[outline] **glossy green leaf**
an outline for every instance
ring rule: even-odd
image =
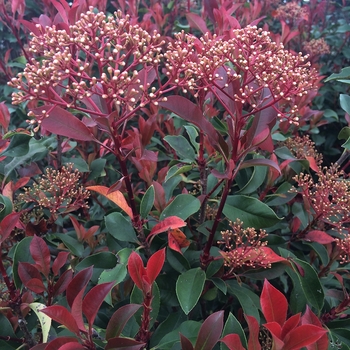
[[[82,257],[84,252],[84,247],[82,243],[82,242],[77,241],[79,240],[67,234],[59,233],[55,233],[57,234],[52,235],[52,237],[55,237],[62,241],[63,243],[69,250],[72,254],[78,257]]]
[[[30,253],[30,245],[32,238],[33,237],[26,237],[20,241],[17,245],[14,252],[13,261],[13,271],[12,271],[15,284],[16,288],[21,288],[22,284],[21,280],[18,274],[18,267],[20,262],[23,262],[34,263],[34,261]]]
[[[149,214],[153,206],[155,198],[155,192],[154,187],[152,184],[147,190],[142,198],[140,208],[140,213],[141,217],[145,219]]]
[[[105,222],[107,229],[112,236],[118,240],[124,242],[136,242],[137,240],[136,234],[134,229],[129,218],[127,218],[118,212],[113,212],[105,217]]]
[[[252,316],[260,323],[260,317],[259,313],[260,305],[260,301],[258,296],[250,290],[238,284],[238,282],[233,280],[227,280],[226,283],[228,287],[228,292],[236,297],[241,305],[245,314]]]
[[[188,135],[191,143],[197,153],[199,149],[199,143],[197,142],[197,138],[199,135],[198,131],[197,130],[194,126],[190,125],[185,125],[184,128],[185,128]]]
[[[164,140],[174,149],[176,153],[183,162],[194,162],[196,156],[194,151],[192,147],[185,137],[181,136],[183,135],[179,135],[173,136],[169,135],[164,137]]]
[[[225,282],[220,278],[216,277],[212,277],[211,279],[210,277],[210,281],[212,281],[217,288],[225,295],[227,294],[227,286]]]
[[[125,278],[127,274],[127,270],[125,265],[123,264],[118,264],[113,268],[108,270],[104,270],[101,274],[98,280],[98,284],[109,282],[114,282],[114,286],[122,282]],[[105,300],[109,305],[113,306],[111,294],[111,290],[105,299]]]
[[[267,167],[265,166],[255,166],[252,175],[244,187],[239,190],[238,193],[243,194],[249,194],[255,191],[261,186],[265,179],[267,171]]]
[[[187,337],[194,344],[197,338],[197,335],[201,326],[201,322],[191,321],[185,321],[179,327],[163,337],[159,343],[154,349],[165,350],[173,349],[174,345],[175,344],[180,342],[180,337],[179,335],[180,333]]]
[[[106,270],[115,268],[117,264],[117,259],[116,255],[110,252],[100,252],[89,256],[82,260],[76,267],[76,271],[80,271],[88,267],[93,266],[93,274],[91,280],[93,283],[97,284],[99,276]]]
[[[160,217],[160,221],[170,216],[176,216],[184,220],[186,220],[190,216],[195,213],[200,209],[200,201],[195,197],[191,195],[187,194],[180,194],[164,209]]]
[[[340,98],[339,99],[341,108],[347,113],[350,114],[350,96],[345,94],[340,94]]]
[[[34,311],[38,318],[40,323],[42,334],[42,342],[45,343],[47,342],[50,328],[51,326],[51,318],[39,311],[46,308],[46,305],[40,303],[34,302],[28,305]]]
[[[21,133],[15,133],[11,138],[10,144],[7,148],[1,155],[13,157],[19,157],[23,156],[27,154],[29,150],[29,142],[32,138],[32,136],[27,134]]]
[[[303,292],[309,304],[315,308],[319,313],[323,307],[324,301],[324,297],[325,297],[324,293],[323,288],[319,279],[316,272],[311,265],[306,262],[296,258],[293,259],[294,270],[301,284]],[[304,271],[300,271],[300,267],[302,270]]]
[[[253,227],[257,229],[263,228],[267,228],[273,226],[281,220],[270,207],[255,198],[242,195],[236,195],[232,196],[228,196],[224,207],[223,212],[228,219],[234,222],[238,219],[243,221],[243,227]]]
[[[350,127],[346,126],[347,127],[343,127],[340,131],[338,135],[338,139],[341,140],[347,140],[350,136]]]
[[[166,252],[167,261],[174,270],[180,273],[183,273],[190,269],[190,265],[186,258],[181,254],[169,248],[167,248],[167,254]]]
[[[0,221],[1,221],[8,215],[13,211],[13,207],[12,202],[8,197],[1,195],[0,196]]]
[[[170,168],[166,176],[165,181],[167,181],[170,179],[171,179],[176,176],[190,171],[193,170],[193,165],[186,165],[182,166],[177,164]]]
[[[350,77],[350,67],[345,67],[347,68],[343,68],[340,73],[334,73],[324,80],[326,82],[333,80],[344,79],[349,79]]]
[[[195,268],[187,271],[179,276],[176,283],[176,294],[178,298],[181,307],[185,314],[188,315],[190,311],[194,308],[198,301],[202,293],[206,277],[204,271],[199,268]]]
[[[242,344],[246,349],[247,347],[247,340],[243,329],[240,322],[238,321],[234,315],[230,312],[224,326],[222,337],[223,337],[228,334],[238,334]],[[222,343],[220,344],[221,350],[228,350],[228,348],[225,344]]]

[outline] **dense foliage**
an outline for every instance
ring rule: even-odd
[[[198,0],[172,1],[17,0],[0,2],[1,41],[0,46],[0,158],[1,193],[0,198],[1,291],[0,349],[68,350],[91,349],[226,349],[321,350],[350,348],[350,299],[349,295],[350,239],[350,190],[348,176],[350,144],[350,49],[350,8],[345,1],[313,0],[307,2]]]

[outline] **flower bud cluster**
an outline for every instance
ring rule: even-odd
[[[87,108],[92,113],[107,113],[101,106],[101,99],[114,106],[125,106],[125,110],[132,109],[137,104],[147,103],[157,97],[151,88],[148,75],[154,75],[151,67],[157,67],[162,57],[161,50],[162,42],[158,33],[151,35],[136,25],[131,25],[128,17],[122,18],[121,13],[116,13],[116,16],[107,18],[105,14],[88,11],[73,25],[69,27],[69,32],[52,27],[44,27],[37,25],[40,35],[34,35],[30,45],[30,50],[36,58],[27,63],[25,70],[8,84],[20,91],[13,94],[13,103],[18,104],[27,100],[39,100],[56,104],[64,108]],[[100,99],[99,104],[96,99],[90,99],[94,95]]]
[[[306,157],[313,158],[318,166],[322,166],[323,158],[322,154],[317,151],[315,147],[315,143],[310,139],[309,135],[305,135],[301,137],[300,136],[296,136],[292,138],[288,138],[284,143],[286,146],[297,159],[306,159]]]
[[[292,1],[290,2],[289,2],[284,5],[278,7],[275,14],[275,17],[288,23],[293,25],[298,25],[301,21],[306,20],[307,20],[308,16],[308,11],[306,7],[302,7],[296,2]]]
[[[321,39],[313,39],[308,42],[304,42],[303,44],[303,48],[305,52],[306,52],[312,57],[330,53],[330,48],[324,38],[319,38]]]
[[[19,202],[34,203],[34,207],[42,209],[45,208],[49,210],[53,221],[61,214],[65,214],[82,208],[88,208],[88,205],[86,201],[89,198],[90,194],[84,187],[79,185],[80,174],[78,170],[73,169],[73,164],[68,164],[67,166],[63,166],[61,170],[57,170],[49,168],[46,169],[46,173],[31,187],[24,188],[24,193],[19,194],[17,199]]]
[[[303,195],[304,201],[308,202],[313,211],[312,214],[318,221],[322,221],[335,227],[341,232],[344,224],[349,223],[350,221],[350,185],[348,180],[344,179],[344,175],[343,171],[339,170],[339,166],[336,164],[329,167],[325,167],[317,173],[318,178],[315,182],[310,175],[301,173],[294,177],[299,188],[299,192]]]
[[[246,28],[233,30],[230,39],[226,40],[220,37],[206,35],[199,40],[193,36],[180,33],[174,43],[170,43],[165,54],[167,74],[170,77],[175,77],[174,83],[182,86],[184,91],[191,90],[195,93],[199,90],[223,91],[228,97],[243,104],[248,103],[254,110],[263,109],[267,99],[272,99],[278,106],[281,119],[287,118],[292,123],[298,123],[297,112],[297,102],[310,90],[314,89],[317,78],[317,73],[307,61],[308,57],[301,54],[295,55],[284,49],[283,45],[274,43],[270,37],[270,33],[254,26],[247,26]]]
[[[261,241],[266,238],[267,234],[265,230],[261,230],[258,234],[254,228],[243,228],[243,222],[238,219],[235,223],[230,223],[232,230],[221,231],[222,239],[217,243],[225,246],[223,248],[220,252],[224,259],[224,264],[229,270],[228,275],[243,267],[258,268],[256,267],[270,268],[271,264],[268,260],[265,252],[261,249],[267,245],[267,241]]]

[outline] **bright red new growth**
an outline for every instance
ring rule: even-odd
[[[265,279],[263,288],[260,299],[263,314],[267,322],[276,322],[282,326],[286,320],[288,305],[286,298],[283,294],[274,287]]]

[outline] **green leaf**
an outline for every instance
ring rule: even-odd
[[[228,334],[238,334],[242,343],[243,347],[247,348],[247,340],[243,329],[240,322],[238,321],[234,315],[230,312],[223,329],[222,337],[223,337]],[[220,348],[221,346],[221,350],[226,350],[229,348],[223,343],[221,343]]]
[[[340,94],[340,98],[339,99],[341,108],[348,114],[350,114],[350,96],[345,94]]]
[[[216,277],[213,277],[209,280],[212,281],[217,288],[225,295],[227,294],[227,286],[225,282],[220,278]]]
[[[20,262],[25,262],[34,263],[34,261],[30,253],[30,244],[33,237],[26,237],[20,241],[17,245],[14,252],[13,261],[13,278],[17,289],[20,289],[22,285],[21,279],[19,278],[18,271],[18,267]]]
[[[57,233],[50,236],[49,236],[51,239],[55,237],[57,238],[64,243],[64,244],[69,250],[73,255],[81,258],[83,256],[84,252],[84,248],[83,243],[79,242],[76,238],[69,235],[70,234]]]
[[[306,262],[296,258],[291,260],[293,264],[293,268],[299,280],[304,294],[309,304],[314,307],[317,311],[319,313],[323,307],[325,294],[324,293],[323,288],[318,277],[316,272],[311,265]],[[302,270],[301,272],[300,267]]]
[[[191,165],[178,166],[178,163],[170,168],[166,176],[165,181],[167,181],[172,178],[176,176],[190,171],[193,170],[193,166]]]
[[[190,125],[185,125],[184,128],[185,128],[188,135],[190,139],[190,141],[192,145],[196,151],[197,153],[199,149],[199,144],[196,140],[198,136],[199,135],[197,130],[194,126]]]
[[[183,162],[194,162],[196,157],[195,153],[192,147],[185,137],[181,135],[171,136],[169,135],[164,137],[164,140],[174,149],[176,153]]]
[[[2,313],[0,313],[0,325],[1,323],[0,331],[0,335],[6,337],[11,337],[16,338],[13,328],[10,322],[6,316]],[[1,348],[2,350],[2,347]]]
[[[198,301],[202,293],[206,277],[204,272],[201,268],[196,268],[187,271],[179,276],[176,283],[176,294],[178,298],[181,307],[185,314],[188,315],[190,311],[194,308]]]
[[[0,196],[0,221],[1,221],[8,215],[13,212],[13,207],[11,199],[5,196],[1,195]]]
[[[165,337],[163,336],[170,333],[174,330],[178,328],[181,324],[187,320],[187,318],[182,311],[179,311],[174,313],[170,313],[167,317],[156,329],[151,338],[150,343],[150,347],[152,348],[155,346],[160,343],[161,339]]]
[[[140,213],[141,217],[145,219],[149,214],[153,206],[155,198],[155,192],[154,187],[152,184],[147,190],[144,195],[141,201],[140,209]]]
[[[52,319],[48,316],[42,312],[40,312],[40,310],[45,309],[47,306],[43,304],[37,302],[29,303],[29,307],[34,311],[37,316],[39,320],[42,332],[42,342],[45,343],[47,342]]]
[[[331,80],[346,79],[350,79],[350,67],[345,67],[347,68],[343,68],[340,73],[334,73],[326,79],[325,78],[325,82],[327,82]]]
[[[175,344],[180,342],[180,338],[179,333],[185,336],[193,343],[195,343],[201,324],[200,322],[192,321],[186,321],[181,324],[179,328],[176,329],[169,333],[161,339],[158,345],[151,350],[157,349],[164,350],[173,349]],[[175,349],[178,349],[177,346]]]
[[[195,213],[200,209],[200,201],[192,195],[186,194],[180,194],[165,208],[160,217],[160,221],[167,217],[172,216],[176,216],[184,220],[185,220],[190,216]]]
[[[84,259],[76,265],[76,271],[78,272],[82,270],[87,267],[93,266],[93,273],[91,281],[97,285],[98,279],[102,272],[106,270],[115,268],[118,262],[116,255],[110,252],[100,252],[89,256]]]
[[[105,169],[104,169],[106,165],[106,159],[100,158],[93,160],[90,165],[90,173],[86,181],[95,180],[99,177],[105,176],[106,174]]]
[[[113,212],[105,217],[105,222],[108,232],[116,239],[123,242],[137,242],[137,237],[134,229],[129,218],[127,218],[118,212]]]
[[[15,133],[11,138],[10,144],[4,152],[2,152],[2,155],[6,156],[15,157],[19,157],[23,156],[27,154],[29,150],[29,142],[32,138],[32,136],[27,134],[21,133]]]
[[[267,171],[267,167],[265,166],[255,166],[252,175],[244,187],[239,190],[238,193],[243,194],[249,194],[253,192],[261,186],[265,179]]]
[[[249,289],[242,286],[236,281],[232,280],[228,280],[226,283],[228,287],[228,292],[236,297],[242,307],[245,314],[252,316],[260,323],[260,314],[259,316],[260,302],[259,297]]]
[[[114,268],[107,270],[103,271],[100,276],[98,280],[98,284],[100,284],[114,281],[115,285],[119,284],[123,281],[127,274],[127,270],[125,265],[123,264],[117,264]],[[110,291],[105,299],[105,300],[109,305],[113,306],[111,292],[113,291]]]
[[[255,198],[242,195],[236,195],[232,196],[228,196],[223,210],[224,215],[230,220],[234,222],[239,218],[243,223],[243,227],[253,227],[257,229],[263,228],[267,228],[273,226],[281,220],[270,207]]]
[[[338,135],[338,139],[341,140],[345,139],[346,140],[350,138],[350,127],[343,127],[339,133]]]
[[[48,150],[54,148],[57,142],[54,136],[46,138],[42,138],[41,140],[37,140],[33,137],[29,142],[29,151],[24,155],[19,157],[15,157],[10,163],[6,164],[4,168],[6,177],[14,170],[22,165],[26,164],[28,162],[34,162],[40,160],[44,158],[48,152]]]
[[[167,248],[167,254],[166,252],[167,261],[174,270],[180,273],[183,273],[190,269],[190,265],[186,258],[181,254],[169,248]]]

